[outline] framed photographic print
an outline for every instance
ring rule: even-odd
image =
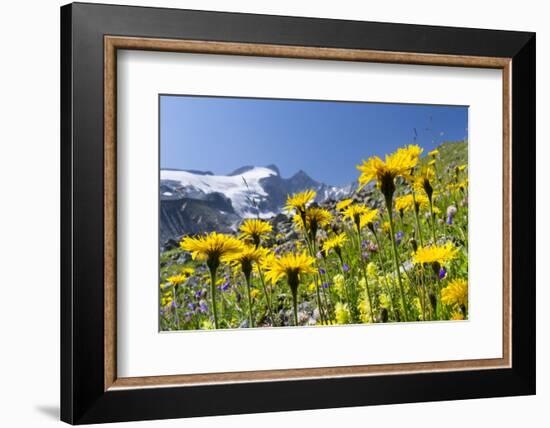
[[[62,420],[75,424],[535,394],[535,35],[531,33],[88,4],[76,4],[61,7],[62,247],[61,356]]]

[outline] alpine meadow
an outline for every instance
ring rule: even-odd
[[[231,98],[168,96],[161,103],[161,135],[160,206],[159,327],[161,331],[293,327],[328,327],[333,325],[468,320],[468,168],[467,107],[434,106]]]

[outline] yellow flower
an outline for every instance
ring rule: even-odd
[[[315,271],[314,267],[315,259],[308,255],[305,253],[292,254],[294,253],[286,254],[279,258],[273,258],[267,268],[266,277],[273,284],[277,283],[281,278],[286,277],[290,289],[292,294],[292,298],[294,318],[294,325],[298,326],[298,319],[297,292],[300,281],[300,275],[306,273],[314,273]]]
[[[173,298],[171,292],[165,292],[161,297],[161,306],[164,307],[169,307],[171,304],[172,306]]]
[[[359,220],[359,227],[361,230],[364,226],[368,226],[372,225],[378,214],[378,209],[369,209],[369,211],[368,212],[361,215]]]
[[[196,237],[184,237],[179,246],[184,250],[191,252],[193,259],[206,260],[209,268],[213,267],[217,268],[221,257],[231,254],[238,253],[243,248],[243,243],[237,239],[231,236],[213,232],[207,235]]]
[[[257,289],[252,289],[250,293],[252,299],[256,299],[260,295],[260,291]]]
[[[375,217],[378,213],[378,210],[369,208],[364,205],[355,204],[347,207],[342,213],[345,218],[349,218],[356,226],[359,230],[366,225],[373,222]]]
[[[211,330],[215,328],[215,326],[210,319],[206,319],[201,322],[201,326],[200,328],[204,330]]]
[[[242,225],[238,229],[242,232],[240,236],[242,238],[248,239],[253,241],[256,246],[260,243],[261,239],[267,237],[272,230],[272,226],[268,223],[262,220],[256,219],[245,219]]]
[[[216,302],[216,273],[222,257],[226,257],[239,252],[243,249],[243,243],[237,239],[231,236],[213,232],[207,235],[194,238],[188,236],[182,239],[180,246],[183,250],[190,251],[194,259],[204,260],[210,272],[211,280],[211,289],[210,296],[215,328],[219,327]]]
[[[387,309],[391,307],[391,301],[390,299],[385,293],[381,293],[379,297],[380,305],[380,306],[385,308]]]
[[[413,304],[415,307],[418,313],[421,314],[422,312],[422,307],[421,302],[419,297],[415,297],[413,300]]]
[[[292,196],[288,195],[286,207],[287,211],[291,212],[295,210],[299,213],[304,213],[308,205],[313,201],[316,196],[316,192],[312,190],[306,190],[306,191],[292,195]]]
[[[416,145],[410,145],[405,148],[402,150],[406,150],[408,155],[412,158],[416,159],[417,163],[420,157],[420,156],[423,152],[423,150],[420,146]]]
[[[186,280],[188,277],[182,274],[178,274],[178,275],[171,276],[167,278],[167,281],[171,283],[172,285],[176,286],[181,284],[186,281]]]
[[[439,155],[439,151],[436,149],[431,151],[428,154],[429,156],[434,157],[438,155]]]
[[[390,223],[388,221],[384,221],[382,225],[382,229],[385,233],[389,234],[391,229],[390,227]]]
[[[449,283],[446,287],[441,290],[441,299],[442,303],[449,305],[453,305],[462,306],[466,307],[468,302],[468,284],[466,280],[462,279],[455,279]]]
[[[451,242],[448,242],[444,245],[435,245],[417,248],[419,249],[416,252],[413,257],[413,263],[418,264],[427,264],[438,263],[441,265],[456,258],[458,254],[458,249],[454,247]]]
[[[182,276],[183,275],[189,277],[194,274],[195,270],[194,268],[190,267],[185,267],[181,269]]]
[[[369,262],[367,266],[367,273],[369,277],[370,278],[376,278],[378,274],[377,266],[372,262]]]
[[[316,232],[319,227],[324,227],[331,223],[333,216],[328,210],[316,207],[312,207],[306,211],[305,216],[307,226],[307,230]],[[303,221],[303,217],[297,214],[293,217],[293,221],[300,229],[304,229]]]
[[[433,190],[432,183],[435,176],[434,170],[430,167],[425,166],[420,170],[419,174],[415,177],[414,186],[417,191],[425,192],[428,198],[431,199],[433,194]]]
[[[453,311],[450,318],[452,320],[464,320],[464,315],[459,311]]]
[[[425,195],[421,194],[417,194],[413,197],[412,193],[407,195],[396,197],[395,201],[395,205],[396,211],[401,212],[405,212],[411,210],[415,208],[415,202],[418,209],[422,208],[427,209],[429,206],[429,200]]]
[[[335,306],[335,312],[336,320],[337,324],[348,324],[350,320],[350,314],[347,303],[346,305],[340,302],[338,302]]]
[[[338,274],[333,277],[333,279],[334,285],[336,290],[339,294],[341,297],[344,293],[345,287],[345,280],[343,275],[342,274]]]
[[[360,318],[363,323],[369,323],[372,321],[371,312],[371,308],[367,297],[365,297],[357,304],[360,315]]]
[[[274,284],[282,278],[286,276],[289,284],[298,284],[300,274],[309,273],[315,273],[314,266],[315,260],[304,252],[295,254],[293,253],[286,254],[279,258],[273,257],[267,267],[266,278]]]
[[[268,266],[272,263],[273,259],[275,259],[275,253],[271,251],[268,249],[260,247],[259,250],[263,252],[263,254],[260,260],[256,265],[256,267],[260,267],[262,270],[266,270]]]
[[[363,161],[362,165],[356,166],[361,173],[358,180],[361,188],[375,179],[378,187],[387,198],[394,194],[395,186],[394,179],[398,176],[408,177],[413,169],[417,164],[422,150],[418,145],[410,145],[405,148],[400,148],[392,154],[386,156],[384,161],[377,156],[372,157],[367,161]]]
[[[435,159],[428,162],[429,167],[430,166],[434,166],[436,163]]]
[[[337,211],[341,211],[343,210],[353,203],[353,201],[350,197],[349,199],[346,199],[342,200],[336,204],[336,209]]]
[[[458,167],[458,171],[461,172],[465,170],[467,166],[468,165],[464,164],[459,166]]]
[[[343,244],[347,241],[347,237],[345,233],[340,233],[324,241],[322,247],[322,251],[324,252],[325,256],[328,255],[330,250],[333,250],[340,256]]]
[[[226,262],[231,264],[240,266],[247,280],[250,278],[250,274],[252,270],[254,263],[260,262],[265,255],[264,249],[257,248],[253,246],[249,245],[243,245],[240,251],[226,255],[222,257],[222,261]]]

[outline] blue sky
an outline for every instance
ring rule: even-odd
[[[226,174],[244,165],[277,165],[283,177],[289,177],[301,169],[316,180],[333,185],[343,185],[359,177],[355,166],[372,155],[383,156],[401,146],[413,143],[416,128],[416,142],[428,152],[444,141],[457,141],[467,138],[468,108],[463,106],[447,106],[290,100],[207,97],[162,95],[160,101],[160,168],[207,170],[217,174]]]

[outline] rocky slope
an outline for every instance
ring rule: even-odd
[[[222,232],[234,231],[242,218],[258,217],[266,219],[274,217],[282,211],[288,195],[311,188],[317,192],[317,202],[342,199],[352,194],[355,189],[355,183],[340,187],[326,185],[311,178],[303,171],[298,172],[289,178],[283,178],[275,165],[264,167],[244,166],[227,175],[215,175],[210,172],[183,170],[161,170],[160,195],[160,242],[179,237],[184,234],[192,234],[216,230]]]

